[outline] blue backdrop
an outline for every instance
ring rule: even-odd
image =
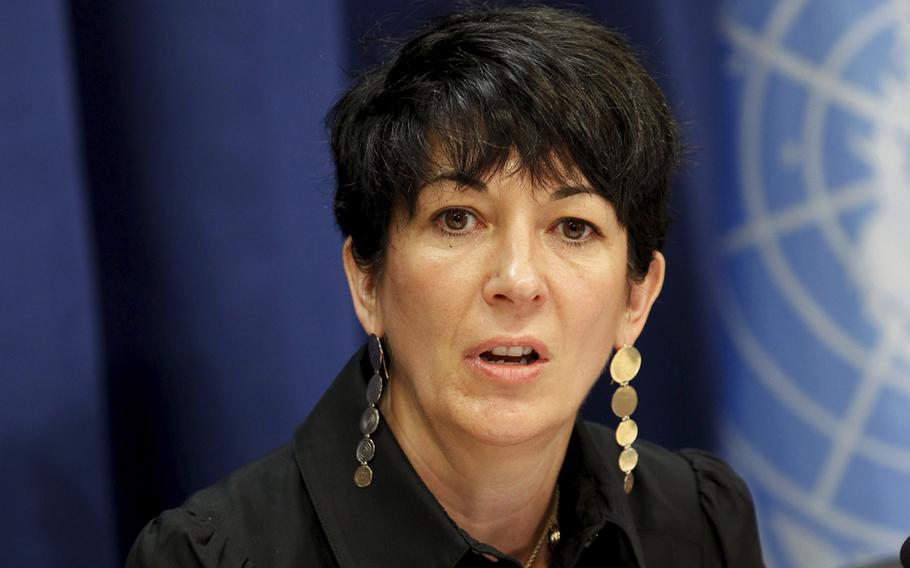
[[[159,2],[0,2],[0,504],[0,564],[14,566],[119,566],[137,531],[156,513],[286,440],[363,337],[351,309],[339,262],[341,241],[331,219],[332,174],[322,116],[353,75],[383,53],[384,38],[404,36],[426,18],[449,10],[449,3],[407,0]],[[637,417],[645,436],[671,447],[697,445],[722,452],[745,477],[755,493],[769,566],[849,566],[896,553],[910,528],[910,277],[908,217],[910,206],[910,14],[905,1],[754,0],[749,2],[628,1],[579,3],[591,14],[626,32],[667,92],[689,144],[685,171],[676,185],[667,283],[639,346],[644,358]],[[610,423],[609,386],[601,380],[584,407],[586,416]]]

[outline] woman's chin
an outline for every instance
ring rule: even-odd
[[[460,424],[459,430],[479,444],[502,447],[519,445],[537,440],[558,430],[557,420],[547,419],[548,414],[527,405],[510,404],[506,405],[500,403],[484,407],[475,408],[466,416],[460,416],[456,418]],[[574,423],[574,416],[568,420]]]

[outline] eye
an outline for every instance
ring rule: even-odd
[[[476,226],[478,222],[477,218],[470,210],[459,208],[450,208],[439,213],[435,219],[435,222],[443,232],[453,235],[462,235],[471,232]]]
[[[588,223],[579,219],[573,218],[561,219],[557,225],[557,229],[562,237],[570,241],[581,242],[589,240],[595,232],[592,226]]]

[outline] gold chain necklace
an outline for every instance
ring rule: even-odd
[[[536,561],[544,542],[548,540],[551,547],[555,546],[559,542],[560,534],[558,524],[558,512],[560,493],[558,483],[555,488],[553,505],[545,526],[529,558],[522,568],[532,568]]]

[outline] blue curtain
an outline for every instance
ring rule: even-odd
[[[62,6],[39,2],[0,6],[0,116],[0,347],[0,500],[4,507],[0,528],[0,561],[6,565],[65,566],[71,557],[77,565],[113,565],[117,554],[109,439],[107,426],[102,328],[90,207],[86,197],[81,156],[79,116],[74,104],[68,17]],[[80,555],[87,541],[102,543]]]
[[[0,267],[0,374],[2,543],[0,563],[18,566],[120,566],[128,545],[155,510],[171,506],[238,465],[286,441],[359,341],[339,263],[341,241],[331,218],[332,171],[321,117],[345,81],[341,6],[326,2],[125,3],[77,1],[5,3],[0,8],[0,124]]]
[[[408,0],[160,2],[0,2],[0,450],[0,564],[19,566],[119,566],[139,529],[161,510],[287,440],[361,339],[339,263],[341,241],[331,217],[332,173],[323,114],[356,73],[382,56],[385,38],[405,36],[422,21],[452,9],[449,2]],[[676,182],[667,284],[639,344],[644,358],[637,415],[644,436],[670,447],[699,446],[723,452],[746,478],[755,493],[769,562],[772,566],[843,566],[896,553],[907,526],[910,439],[906,309],[892,287],[854,279],[859,275],[900,285],[902,273],[857,253],[857,269],[835,258],[838,243],[877,243],[893,254],[906,250],[862,227],[891,180],[906,180],[906,162],[873,160],[884,148],[909,157],[905,74],[889,57],[908,28],[899,2],[841,3],[836,11],[816,1],[589,2],[580,7],[627,34],[666,91],[683,128],[688,148],[684,172]],[[608,380],[598,383],[582,412],[610,424]],[[848,341],[833,346],[804,313],[816,304]],[[822,202],[839,213],[811,217],[819,170],[826,190],[847,192]],[[774,222],[794,229],[775,241],[779,254],[767,250]],[[793,278],[807,292],[796,302],[788,295]],[[899,194],[889,203],[896,212],[907,199]],[[781,257],[791,280],[780,280]],[[887,318],[880,306],[897,306]]]

